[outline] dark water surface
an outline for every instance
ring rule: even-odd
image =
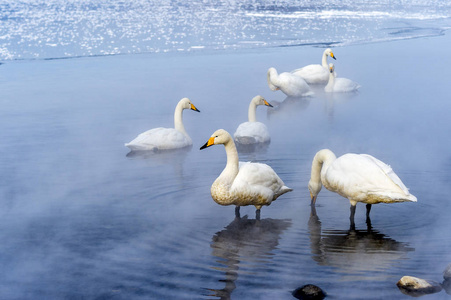
[[[291,291],[309,282],[322,287],[332,299],[409,299],[394,284],[405,274],[442,282],[442,272],[451,259],[450,181],[451,177],[451,129],[448,62],[450,35],[439,37],[335,48],[337,74],[361,83],[360,93],[344,96],[326,96],[320,91],[310,99],[288,99],[280,92],[271,92],[266,83],[266,71],[271,65],[284,72],[319,60],[323,49],[310,47],[290,47],[197,54],[151,54],[42,61],[18,61],[0,65],[0,197],[0,299],[292,299]],[[257,94],[282,103],[277,110],[258,109],[258,118],[268,126],[273,141],[264,149],[240,154],[240,159],[269,163],[293,191],[283,196],[270,206],[262,209],[260,221],[256,221],[254,207],[242,207],[240,219],[235,219],[233,207],[220,207],[210,198],[210,185],[223,169],[226,157],[222,145],[198,151],[216,129],[223,128],[233,133],[240,123],[246,121],[249,102]],[[349,152],[370,154],[390,164],[419,202],[373,206],[371,228],[365,223],[364,204],[357,205],[356,230],[349,230],[349,200],[323,189],[318,197],[316,215],[311,215],[308,184],[312,157],[321,148],[329,148],[339,155]],[[193,149],[142,156],[127,156],[128,150],[123,144],[145,130],[155,127],[171,127],[174,107],[181,97],[189,97],[202,113],[184,111],[184,124],[194,143]],[[422,299],[447,299],[450,295],[442,291]]]

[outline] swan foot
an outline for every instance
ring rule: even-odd
[[[236,206],[235,209],[235,216],[236,218],[240,218],[240,206]]]

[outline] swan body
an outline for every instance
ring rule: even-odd
[[[308,84],[326,84],[329,79],[329,73],[327,61],[327,57],[329,56],[336,60],[335,55],[329,47],[323,52],[322,59],[322,64],[311,64],[301,68],[291,71],[292,74],[303,78]]]
[[[214,201],[221,205],[236,205],[239,212],[239,206],[255,205],[258,217],[262,206],[269,205],[280,196],[293,190],[286,186],[273,169],[268,165],[260,163],[244,162],[239,162],[237,150],[234,142],[230,134],[222,128],[213,133],[209,139],[200,149],[204,149],[213,145],[223,144],[225,148],[227,156],[227,164],[223,171],[211,186],[211,195]]]
[[[267,102],[263,97],[258,95],[251,100],[248,111],[248,122],[241,123],[238,127],[234,134],[234,138],[237,143],[243,144],[247,144],[266,143],[270,142],[270,135],[266,125],[256,120],[256,110],[257,106],[261,105],[265,105],[271,107],[273,106]]]
[[[368,205],[380,203],[413,202],[417,201],[416,197],[410,193],[399,177],[395,174],[391,167],[370,155],[364,154],[345,154],[337,159],[333,152],[328,149],[323,149],[316,153],[312,163],[311,178],[308,185],[311,196],[312,206],[314,206],[316,201],[317,196],[323,185],[329,190],[349,199],[351,206],[351,221],[353,221],[355,211],[355,207],[358,202],[366,203]],[[371,206],[367,206],[367,217],[369,217],[369,211]]]
[[[337,78],[334,72],[335,68],[333,63],[329,64],[329,79],[328,84],[324,87],[325,92],[352,92],[357,90],[361,87],[360,86],[359,84],[349,79],[345,78]]]
[[[188,98],[183,98],[178,103],[175,109],[174,116],[174,128],[156,128],[143,132],[130,142],[124,145],[134,151],[149,151],[166,150],[182,148],[192,145],[192,141],[185,129],[182,120],[182,113],[184,109],[190,109],[199,112],[199,111],[191,102]]]
[[[304,79],[300,77],[288,72],[284,72],[279,74],[275,68],[272,67],[267,70],[267,80],[269,88],[274,91],[280,90],[288,96],[294,97],[309,96],[314,94],[310,87]]]

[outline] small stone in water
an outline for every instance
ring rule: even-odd
[[[398,288],[405,294],[412,296],[418,296],[435,293],[440,291],[443,289],[439,283],[432,281],[414,277],[410,276],[403,276],[397,283]]]
[[[307,284],[293,291],[292,294],[295,298],[303,300],[321,300],[325,298],[326,294],[322,289],[317,286],[311,284]]]

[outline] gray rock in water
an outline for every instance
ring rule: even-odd
[[[401,292],[407,295],[416,297],[417,296],[428,294],[436,293],[442,290],[442,286],[437,282],[429,280],[425,280],[423,279],[410,276],[404,276],[396,283]]]
[[[451,279],[451,262],[446,268],[443,273],[443,276],[445,280]]]
[[[303,300],[320,300],[324,299],[327,295],[322,289],[317,286],[311,284],[307,284],[293,291],[292,294],[295,298]]]

